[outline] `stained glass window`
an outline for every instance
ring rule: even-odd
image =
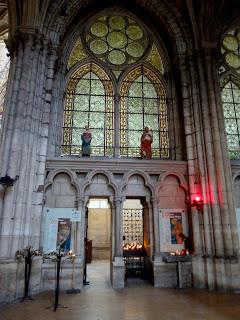
[[[81,135],[84,130],[85,126],[89,126],[93,136],[91,144],[91,155],[96,156],[113,156],[114,127],[113,122],[114,117],[113,102],[113,88],[111,80],[104,70],[94,63],[88,63],[73,73],[67,87],[65,94],[65,104],[63,130],[63,136],[62,153],[66,154],[79,155],[81,152]]]
[[[93,54],[107,63],[114,66],[120,66],[134,63],[144,56],[147,50],[149,42],[149,38],[145,30],[133,19],[126,16],[118,15],[113,16],[110,15],[106,16],[102,16],[95,20],[86,31],[85,40],[88,48]]]
[[[238,30],[232,30],[227,33],[224,37],[222,43],[221,51],[224,57],[225,62],[227,66],[233,69],[235,69],[235,71],[240,72],[240,29],[236,29]]]
[[[224,115],[225,123],[225,128],[227,136],[227,139],[230,157],[232,159],[240,159],[240,88],[231,80],[225,84],[222,90],[222,99]]]
[[[85,126],[89,126],[92,133],[91,156],[117,156],[136,157],[140,156],[140,138],[144,127],[148,126],[152,129],[153,137],[153,158],[169,158],[169,141],[166,96],[165,89],[158,75],[164,74],[163,62],[156,43],[145,28],[134,18],[122,14],[116,15],[115,13],[101,16],[89,21],[73,47],[68,59],[67,68],[71,75],[65,90],[62,153],[72,155],[81,155],[81,135],[84,130]],[[132,63],[138,63],[138,68],[132,69]],[[77,64],[81,66],[74,70]],[[120,128],[116,133],[115,128]],[[120,91],[120,100],[118,99]]]
[[[81,42],[79,38],[76,43],[71,52],[68,62],[68,69],[69,69],[76,64],[82,60],[87,57],[87,54],[86,54]]]
[[[9,71],[10,61],[9,57],[7,57],[7,50],[4,41],[0,41],[0,131],[2,126],[2,121],[4,110],[4,103],[5,95],[7,84],[8,75]]]
[[[222,64],[219,69],[220,80],[222,88],[222,100],[225,124],[225,129],[226,133],[230,159],[240,159],[240,81],[239,77],[240,69],[240,29],[232,29],[225,34],[222,40],[221,49],[222,54],[223,58]]]
[[[153,137],[152,157],[159,158],[169,158],[169,142],[168,125],[166,99],[166,93],[164,87],[159,79],[152,71],[145,67],[141,66],[131,71],[123,81],[120,92],[121,93],[120,108],[120,152],[121,156],[134,157],[140,157],[140,138],[145,126],[148,127],[152,130]]]

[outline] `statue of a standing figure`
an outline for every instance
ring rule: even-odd
[[[90,153],[91,149],[90,146],[92,138],[92,134],[91,131],[90,131],[88,126],[86,126],[84,131],[81,136],[82,144],[82,157],[90,157]]]
[[[151,132],[149,128],[145,126],[144,131],[141,137],[140,153],[142,158],[145,159],[151,159],[152,155],[152,146],[151,146],[153,141],[153,137]]]

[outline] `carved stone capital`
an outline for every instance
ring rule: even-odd
[[[47,48],[49,45],[49,40],[45,38],[43,34],[37,33],[35,29],[28,28],[22,29],[21,29],[8,39],[4,41],[9,52],[9,54],[12,58],[17,53],[19,49],[25,50],[28,48],[33,51],[36,50],[38,51]]]
[[[159,200],[157,198],[153,197],[152,196],[151,201],[152,206],[157,208],[159,204]]]
[[[115,207],[121,207],[122,203],[122,198],[120,197],[114,197],[114,201],[113,202]]]

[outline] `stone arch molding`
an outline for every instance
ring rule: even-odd
[[[61,16],[60,12],[63,5],[63,0],[59,0],[50,6],[44,22],[42,25],[42,30],[44,34],[48,35],[53,43],[58,45],[61,39],[68,38],[72,40],[72,33],[74,33],[75,28],[79,28],[80,22],[76,23],[74,28],[72,27],[73,21],[79,21],[81,18],[81,13],[84,9],[89,14],[87,7],[92,8],[96,4],[97,0],[86,0],[82,1],[76,0],[68,1],[68,12],[67,16]],[[186,52],[187,48],[186,43],[191,49],[192,45],[192,39],[188,24],[184,19],[180,11],[176,9],[174,5],[170,7],[169,6],[166,0],[159,2],[148,0],[150,1],[136,0],[134,4],[143,10],[147,10],[154,17],[160,20],[165,29],[171,37],[171,41],[176,44],[178,53],[182,54]],[[131,11],[133,5],[129,6],[124,0],[123,4],[123,8]],[[111,6],[109,4],[102,7],[101,10],[106,9]],[[117,5],[113,0],[112,6]],[[72,32],[68,32],[70,28]],[[165,19],[167,15],[168,19]]]
[[[161,174],[160,174],[157,185],[156,184],[155,192],[155,196],[157,199],[160,189],[163,187],[165,179],[170,176],[173,176],[177,178],[179,182],[179,186],[184,190],[187,195],[188,191],[188,187],[186,179],[182,173],[177,172],[173,172],[167,171],[169,172],[165,172]]]
[[[119,196],[121,196],[125,187],[128,185],[129,180],[133,175],[137,175],[141,176],[144,180],[145,187],[147,187],[150,191],[153,196],[154,192],[154,188],[150,180],[150,176],[146,172],[138,170],[132,170],[124,174],[123,178],[122,183],[119,189]]]
[[[240,171],[235,171],[234,173],[233,171],[232,178],[233,184],[237,178],[240,177]]]
[[[51,171],[48,176],[45,183],[44,188],[44,193],[45,193],[48,187],[53,184],[54,180],[55,177],[59,174],[65,173],[66,174],[70,177],[70,184],[74,186],[77,192],[77,195],[79,195],[81,190],[80,186],[78,182],[76,173],[68,169],[57,169],[52,171]]]
[[[110,186],[113,190],[116,197],[118,193],[118,190],[115,182],[114,177],[112,173],[106,170],[100,170],[96,169],[88,173],[85,181],[81,187],[80,192],[80,197],[84,198],[86,188],[91,184],[93,179],[97,174],[101,174],[105,176],[108,180],[109,187]]]

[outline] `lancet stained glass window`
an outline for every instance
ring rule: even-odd
[[[230,79],[225,85],[222,90],[222,99],[224,115],[225,123],[225,128],[227,136],[227,139],[230,157],[232,159],[240,159],[240,88]]]
[[[164,87],[158,77],[149,69],[143,66],[140,66],[129,73],[123,82],[121,87],[120,116],[120,152],[121,156],[136,157],[140,156],[140,138],[145,126],[149,127],[152,131],[153,136],[152,157],[161,158],[169,158],[169,142],[168,125],[166,99],[166,95]]]
[[[221,46],[222,58],[222,64],[219,69],[220,80],[222,89],[222,100],[226,133],[230,159],[240,159],[240,29],[232,29],[227,32],[224,36],[222,40]]]
[[[84,131],[85,126],[89,126],[92,133],[91,150],[91,156],[115,156],[136,157],[140,156],[140,138],[145,126],[151,127],[153,135],[153,150],[152,157],[159,158],[169,158],[169,141],[166,96],[166,92],[159,76],[164,74],[163,61],[156,42],[151,37],[148,31],[135,18],[122,14],[116,15],[115,13],[96,17],[87,24],[72,48],[67,65],[67,70],[71,75],[65,90],[62,150],[62,154],[75,155],[81,155],[81,135]],[[130,68],[133,63],[138,63],[138,67],[134,69]],[[120,92],[120,106],[118,106],[118,98]],[[115,128],[120,128],[116,133]],[[121,79],[125,73],[124,80]]]
[[[113,154],[114,129],[113,120],[114,116],[113,103],[113,86],[109,77],[102,68],[93,63],[88,63],[83,66],[73,73],[68,83],[67,89],[65,93],[65,104],[63,130],[63,136],[62,153],[66,154],[79,155],[81,152],[81,135],[84,130],[85,126],[89,126],[93,136],[91,144],[91,154],[97,156],[112,156]]]

